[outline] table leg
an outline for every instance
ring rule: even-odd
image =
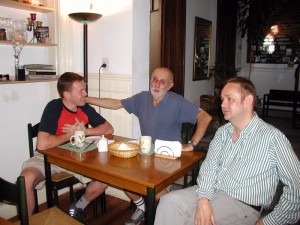
[[[51,166],[47,159],[47,155],[44,155],[44,162],[45,172],[45,176],[46,184],[45,182],[46,188],[46,192],[47,204],[48,208],[53,207],[54,205],[52,193],[52,189],[51,172]]]
[[[148,225],[152,225],[154,224],[155,216],[156,207],[155,206],[155,192],[153,188],[147,188],[146,211],[146,224]]]

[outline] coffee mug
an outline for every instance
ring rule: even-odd
[[[145,153],[149,153],[151,151],[152,137],[150,136],[141,136],[140,140],[140,144],[141,152]]]
[[[76,146],[77,147],[82,147],[84,146],[85,136],[85,132],[83,131],[76,131],[75,130],[74,135],[71,136],[70,141],[71,144]]]

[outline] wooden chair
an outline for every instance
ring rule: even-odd
[[[65,172],[60,172],[62,173],[57,173],[52,175],[52,184],[54,201],[55,205],[59,207],[58,191],[67,187],[69,187],[70,197],[71,202],[74,202],[74,194],[73,185],[79,183],[79,180],[72,175],[72,174]],[[34,157],[34,150],[33,139],[37,137],[38,132],[39,128],[39,123],[33,126],[30,122],[27,126],[28,132],[28,137],[29,149],[30,157]],[[38,208],[38,203],[37,192],[38,191],[34,190],[35,200],[35,213],[39,211]]]
[[[32,216],[28,217],[27,205],[27,201],[25,187],[25,180],[23,176],[19,176],[16,183],[11,183],[1,178],[0,179],[0,202],[9,203],[17,206],[18,210],[18,215],[19,221],[13,224],[28,225],[42,225],[40,224],[49,225],[59,224],[62,225],[81,225],[83,224],[69,216],[65,213],[56,207],[53,207],[36,214]]]

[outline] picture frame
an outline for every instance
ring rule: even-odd
[[[193,77],[193,81],[200,80],[209,79],[210,73],[210,58],[211,40],[211,36],[212,22],[201,18],[199,17],[195,17],[195,27],[194,42],[194,46]]]

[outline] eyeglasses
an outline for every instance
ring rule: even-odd
[[[159,83],[161,86],[165,86],[170,83],[173,83],[171,81],[167,81],[162,79],[162,80],[157,79],[156,77],[152,77],[151,79],[151,83],[155,84]]]

